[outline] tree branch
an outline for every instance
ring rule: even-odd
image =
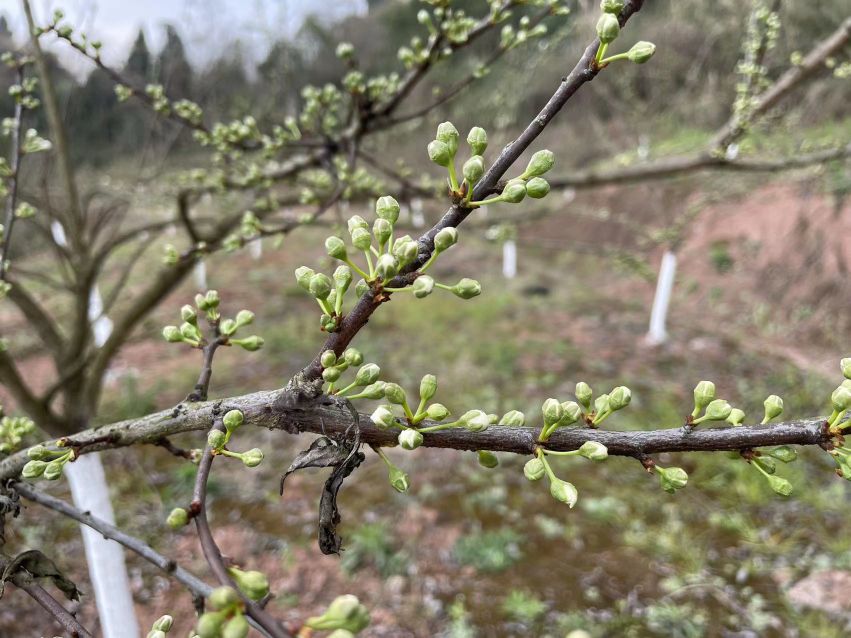
[[[48,592],[40,585],[35,582],[25,582],[27,581],[19,575],[12,578],[12,582],[18,587],[24,591],[56,619],[68,634],[73,638],[92,638],[92,634]]]
[[[0,281],[5,280],[14,223],[16,218],[15,213],[22,155],[21,146],[21,131],[23,115],[23,100],[16,100],[12,126],[10,133],[10,160],[9,167],[11,174],[9,178],[10,182],[6,202],[2,249],[0,249]],[[23,64],[19,64],[16,75],[16,81],[19,86],[24,82]]]

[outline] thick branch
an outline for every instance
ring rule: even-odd
[[[17,576],[12,578],[12,582],[29,595],[57,620],[64,629],[67,634],[73,638],[92,638],[92,634],[48,592],[36,582],[27,582],[22,578]]]

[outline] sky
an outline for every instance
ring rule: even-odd
[[[149,49],[158,51],[164,42],[163,25],[169,22],[177,26],[186,47],[189,59],[195,66],[203,66],[223,54],[222,48],[240,39],[247,59],[254,61],[262,59],[270,44],[283,36],[292,36],[307,16],[314,12],[324,19],[332,19],[346,14],[365,12],[367,0],[30,0],[38,23],[49,20],[54,8],[62,8],[70,25],[103,42],[102,56],[108,64],[120,66],[125,60],[140,28],[144,30]],[[25,23],[19,0],[0,0],[0,13],[6,16],[19,42],[25,34]],[[91,69],[90,63],[69,51],[67,45],[47,47],[59,57],[62,64],[79,77],[84,77]]]

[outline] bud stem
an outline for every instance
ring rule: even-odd
[[[412,286],[408,286],[400,288],[396,287],[397,288],[391,287],[382,287],[382,290],[388,292],[410,292],[413,290]]]
[[[545,455],[566,456],[579,456],[579,449],[568,451],[558,451],[550,450],[543,448],[538,448],[542,450]]]
[[[367,282],[374,278],[375,273],[374,268],[370,254],[370,250],[365,250],[363,251],[367,263],[369,272],[369,276],[364,278]]]
[[[439,431],[449,429],[456,427],[464,427],[466,424],[462,421],[456,421],[454,422],[441,424],[427,427],[423,428],[419,428],[419,433],[426,433]]]
[[[450,186],[453,192],[457,192],[459,189],[459,185],[455,168],[454,156],[447,166],[449,177],[450,182]]]
[[[330,315],[328,316],[333,316],[334,312],[326,300],[319,299],[315,299],[324,313]]]
[[[368,274],[362,270],[362,269],[352,262],[350,258],[346,257],[343,261],[359,274],[362,277],[366,280],[370,280],[372,274]],[[372,271],[371,263],[370,265],[370,271]],[[367,260],[369,263],[369,258],[367,255]]]
[[[339,396],[343,396],[349,391],[356,387],[357,387],[357,381],[355,381],[350,384],[344,388],[338,390],[336,394]],[[329,393],[331,388],[329,386]],[[354,397],[350,397],[348,398],[352,398]]]
[[[439,250],[435,249],[429,259],[425,263],[419,270],[420,273],[425,273],[426,271],[432,264],[436,259],[440,252]],[[439,286],[441,284],[435,284]]]
[[[598,68],[602,65],[602,59],[608,47],[608,43],[601,43],[597,51],[595,58],[595,63]],[[617,57],[616,55],[612,57]]]
[[[498,203],[504,201],[502,195],[500,195],[489,199],[477,201],[473,202],[473,201],[468,202],[469,207],[473,207],[474,208],[484,206],[489,204]]]
[[[592,425],[597,425],[600,423],[612,414],[612,410],[608,409],[595,416],[592,421]]]

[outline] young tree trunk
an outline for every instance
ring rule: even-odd
[[[667,314],[676,271],[676,255],[670,250],[666,250],[662,260],[653,304],[647,341],[654,346],[665,342],[667,338],[666,325]]]

